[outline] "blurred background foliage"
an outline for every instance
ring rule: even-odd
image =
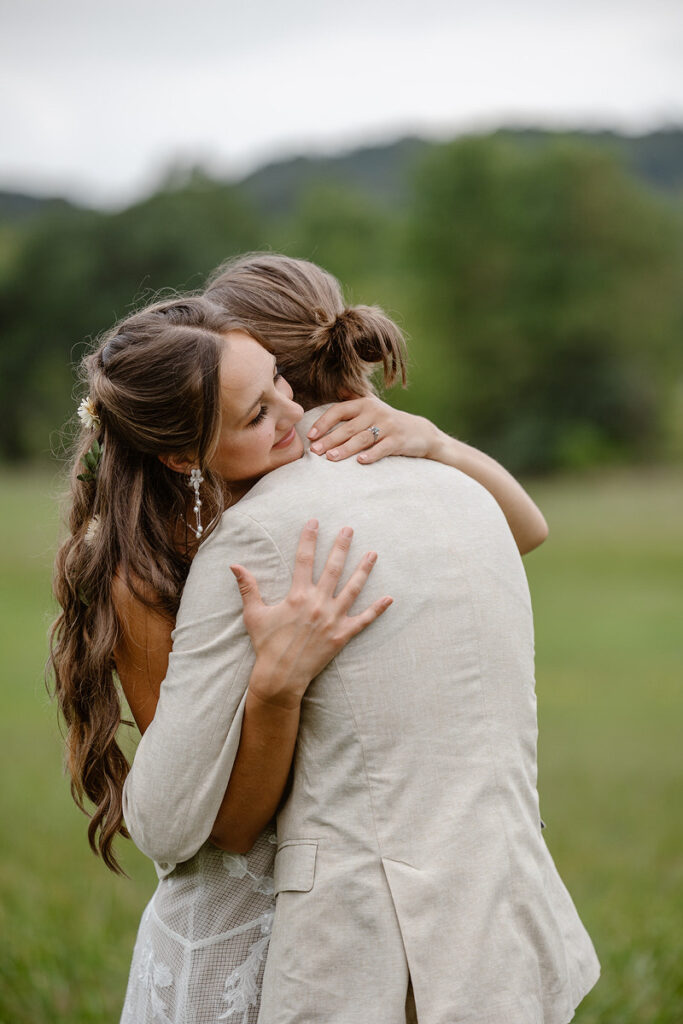
[[[198,168],[175,168],[154,196],[114,213],[81,208],[64,201],[0,193],[0,459],[7,461],[44,458],[59,445],[59,427],[74,413],[74,367],[90,342],[119,319],[163,289],[200,289],[207,273],[228,256],[264,247],[317,261],[341,278],[350,302],[378,302],[400,321],[410,338],[411,388],[391,396],[394,403],[431,416],[445,429],[495,455],[515,472],[543,472],[601,464],[668,460],[681,455],[683,355],[683,217],[683,131],[670,130],[632,139],[609,134],[506,131],[439,144],[412,139],[331,158],[297,159],[265,167],[236,184],[213,180]]]

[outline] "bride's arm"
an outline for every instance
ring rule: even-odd
[[[370,464],[390,455],[428,458],[456,468],[473,478],[490,492],[502,510],[521,554],[525,554],[540,545],[548,536],[548,528],[542,513],[518,481],[497,461],[475,448],[446,434],[425,418],[395,409],[373,395],[332,405],[313,425],[308,435],[312,441],[311,450],[337,462],[357,453],[359,463]],[[374,426],[379,429],[378,440],[374,443],[370,428]]]
[[[248,853],[265,825],[275,816],[287,784],[299,725],[301,701],[297,700],[291,707],[283,706],[260,696],[250,686],[247,695],[238,751],[225,794],[210,836],[211,841],[220,848],[239,853]]]
[[[211,837],[220,847],[245,854],[276,811],[288,779],[298,728],[300,703],[287,708],[260,696],[250,688],[247,693],[239,747],[224,799],[215,825],[216,835]],[[154,716],[162,682],[167,672],[174,623],[135,596],[123,581],[117,578],[114,587],[114,601],[121,626],[121,637],[115,652],[117,671],[125,697],[141,734],[145,733]]]

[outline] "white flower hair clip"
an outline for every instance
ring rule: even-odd
[[[80,403],[78,409],[78,417],[85,428],[92,430],[97,430],[101,427],[101,422],[96,409],[93,399],[88,394]]]
[[[95,540],[100,529],[101,522],[100,517],[97,513],[89,520],[84,537],[85,543],[91,545]]]

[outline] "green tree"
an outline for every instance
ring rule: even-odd
[[[49,435],[72,411],[73,367],[91,340],[160,290],[199,288],[208,272],[228,256],[263,245],[263,228],[239,191],[196,174],[181,188],[165,189],[141,203],[112,215],[90,211],[51,213],[30,223],[0,279],[0,329],[4,341],[0,353],[0,378],[4,414],[0,421],[0,456],[15,460],[37,452],[47,453],[54,442]]]
[[[313,261],[334,274],[356,301],[370,301],[367,296],[379,278],[393,273],[396,263],[396,214],[373,201],[370,196],[342,184],[319,183],[314,185],[301,197],[292,215],[281,221],[271,236],[273,242],[288,254]],[[358,298],[359,293],[365,295],[362,300]]]
[[[428,157],[417,179],[408,243],[420,286],[420,318],[431,340],[429,355],[435,414],[450,430],[490,451],[514,469],[541,470],[646,452],[661,440],[662,420],[678,344],[680,275],[679,236],[664,205],[631,180],[607,152],[575,141],[561,140],[530,149],[502,139],[476,138],[445,145]]]

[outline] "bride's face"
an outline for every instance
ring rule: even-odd
[[[219,442],[210,464],[211,468],[229,482],[244,482],[256,480],[269,472],[301,457],[303,453],[303,445],[293,426],[303,417],[303,408],[292,400],[292,389],[278,373],[274,356],[242,330],[226,331],[226,344],[221,360],[220,372],[222,421]]]

